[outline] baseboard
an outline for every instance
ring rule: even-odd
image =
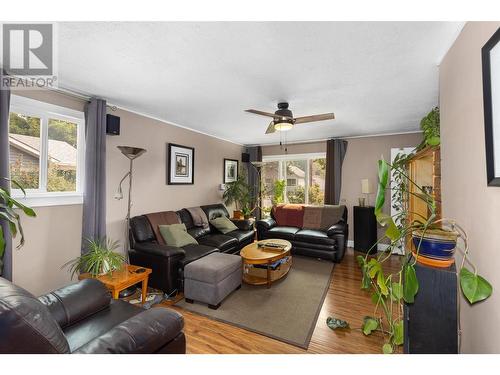
[[[388,244],[378,244],[377,247],[377,251],[386,251],[389,246]],[[347,242],[347,246],[353,248],[354,246],[354,241],[352,240],[348,240]]]

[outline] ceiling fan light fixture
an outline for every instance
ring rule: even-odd
[[[274,128],[278,131],[288,131],[292,129],[293,127],[293,122],[284,120],[280,120],[280,121],[274,123]]]

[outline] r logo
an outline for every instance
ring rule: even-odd
[[[53,24],[3,24],[3,60],[4,68],[11,74],[17,75],[38,76],[44,76],[53,75]]]

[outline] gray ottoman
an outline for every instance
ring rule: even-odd
[[[220,307],[221,301],[233,291],[240,288],[242,281],[242,260],[240,256],[236,255],[220,253],[212,253],[185,266],[184,271],[184,295],[186,302],[192,303],[196,300],[208,304],[209,308],[216,309]]]

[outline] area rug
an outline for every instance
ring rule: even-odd
[[[254,286],[243,284],[241,289],[234,292],[223,301],[218,310],[211,310],[204,304],[198,303],[190,304],[181,299],[176,305],[186,310],[279,340],[302,348],[307,349],[313,332],[325,297],[328,290],[334,265],[331,261],[318,260],[313,258],[294,256],[292,268],[286,277],[272,284],[270,290],[263,286]]]

